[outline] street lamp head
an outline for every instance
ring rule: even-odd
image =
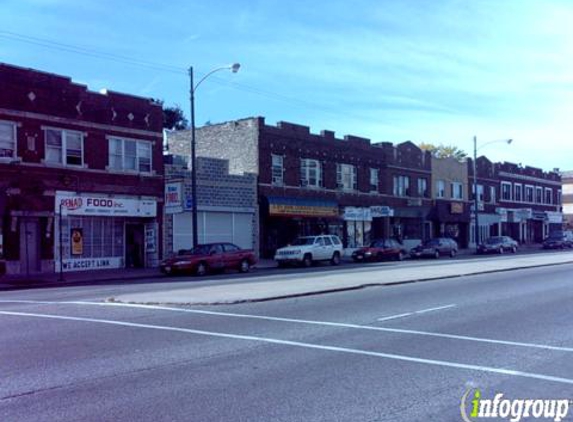
[[[240,68],[241,65],[238,63],[234,63],[234,64],[230,66],[230,70],[234,73],[237,73]]]
[[[513,139],[509,139],[505,142],[507,142],[507,144],[511,144],[513,141]]]

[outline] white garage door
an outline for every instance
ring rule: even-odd
[[[253,249],[253,233],[252,214],[221,212],[198,212],[198,229],[199,243],[226,242],[230,242],[235,244],[242,248]],[[192,242],[192,216],[190,212],[174,214],[173,235],[173,250],[187,249],[191,248]]]

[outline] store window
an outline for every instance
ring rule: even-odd
[[[357,168],[353,165],[337,163],[336,167],[337,169],[337,188],[344,190],[357,190]]]
[[[14,158],[16,155],[17,144],[16,129],[16,124],[10,122],[4,121],[0,121],[0,158]]]
[[[62,237],[63,253],[63,259],[83,258],[124,257],[124,219],[109,217],[69,217],[62,219],[61,233]],[[81,248],[72,248],[72,236],[81,232]]]
[[[347,248],[356,248],[369,245],[371,241],[371,221],[346,221],[347,235]]]
[[[152,143],[148,141],[132,140],[112,137],[108,139],[109,152],[108,159],[108,168],[115,170],[132,171],[142,173],[151,173],[152,169]]]
[[[83,135],[81,132],[49,128],[45,130],[45,162],[49,163],[60,164],[68,166],[82,166],[84,162],[83,157]]]
[[[310,159],[301,159],[300,163],[301,165],[301,186],[313,188],[317,188],[322,186],[322,169],[321,164],[318,160]]]
[[[278,155],[272,154],[272,185],[283,186],[283,174],[284,170],[283,165],[283,155]]]

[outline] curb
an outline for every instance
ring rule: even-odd
[[[373,287],[394,286],[424,282],[449,279],[486,274],[499,273],[523,270],[528,269],[573,264],[573,261],[566,261],[557,263],[532,265],[532,266],[508,268],[504,269],[483,271],[436,277],[381,283],[370,283],[347,287],[328,289],[310,292],[298,293],[254,299],[245,299],[230,301],[206,302],[142,302],[124,301],[118,300],[113,297],[105,299],[105,302],[123,303],[130,304],[160,305],[198,306],[228,305],[250,303],[266,302],[270,301],[311,296],[357,290]]]

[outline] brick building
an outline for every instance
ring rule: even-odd
[[[537,168],[504,162],[495,164],[497,177],[499,181],[498,206],[496,210],[501,217],[501,234],[510,236],[522,243],[541,243],[551,230],[562,229],[563,217],[561,210],[561,176],[556,172],[546,172]]]
[[[573,230],[573,171],[566,171],[561,173],[562,181],[562,207],[564,222],[564,227],[570,230]]]
[[[229,160],[229,171],[236,174],[253,173],[258,177],[258,196],[260,219],[260,249],[263,257],[272,256],[277,247],[283,246],[299,235],[330,233],[340,235],[346,247],[355,247],[368,243],[373,237],[400,237],[408,246],[416,244],[430,233],[425,219],[431,208],[430,190],[431,164],[430,154],[422,151],[409,141],[396,146],[389,143],[371,144],[370,140],[354,136],[346,136],[342,139],[336,138],[334,132],[325,131],[313,135],[308,127],[280,121],[277,126],[267,125],[262,117],[245,119],[199,128],[197,132],[197,155]],[[169,147],[171,154],[189,155],[189,131],[181,131],[169,135]]]
[[[160,255],[161,205],[163,200],[162,117],[161,107],[148,99],[112,92],[97,93],[89,91],[86,86],[73,83],[70,78],[0,63],[0,248],[7,272],[25,274],[58,271],[61,263],[64,271],[156,265]]]
[[[497,212],[498,206],[498,197],[500,182],[498,177],[496,165],[484,156],[479,156],[476,162],[478,205],[478,222],[480,229],[478,243],[482,242],[490,236],[497,236],[501,234],[501,215]],[[469,234],[469,247],[476,247],[475,238],[474,194],[474,178],[473,159],[467,159],[468,182],[468,196],[470,199],[471,220]]]
[[[434,206],[430,218],[433,224],[433,236],[440,237],[448,237],[456,240],[460,248],[466,248],[468,245],[468,238],[470,218],[470,211],[467,192],[468,188],[468,176],[467,163],[459,161],[453,158],[438,158],[432,157],[432,197],[434,200]]]
[[[229,161],[220,159],[197,156],[198,243],[223,242],[231,242],[243,248],[258,251],[258,218],[257,195],[257,177],[253,174],[229,174]],[[190,249],[192,245],[192,225],[191,200],[192,196],[191,173],[188,169],[186,157],[165,156],[165,169],[166,189],[164,227],[164,251],[167,256],[181,249]]]

